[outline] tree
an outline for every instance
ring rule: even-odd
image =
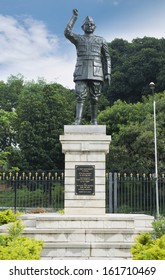
[[[64,160],[61,149],[61,145],[59,141],[59,135],[63,133],[63,129],[64,125],[73,123],[73,115],[75,103],[72,92],[58,84],[48,84],[34,83],[32,82],[25,86],[20,97],[17,109],[18,119],[16,127],[17,133],[17,140],[23,156],[28,163],[27,169],[40,169],[44,170],[61,169],[64,167]]]
[[[17,117],[17,114],[14,112],[7,112],[1,109],[0,110],[0,151],[5,151],[6,148],[11,146],[12,144],[14,147],[15,143],[15,132],[13,126],[15,121]]]
[[[108,134],[112,134],[112,140],[109,153],[107,157],[107,167],[110,171],[127,172],[149,172],[154,173],[155,163],[154,154],[154,132],[153,109],[153,95],[148,98],[144,98],[142,103],[139,102],[135,104],[126,103],[119,100],[111,107],[109,107],[104,111],[99,114],[99,124],[106,124]],[[157,111],[157,135],[158,157],[158,162],[159,172],[163,172],[165,168],[165,147],[164,143],[165,133],[165,118],[164,114],[165,102],[165,92],[155,95]]]
[[[164,78],[165,74],[165,69],[164,65],[165,59],[165,38],[159,39],[149,37],[145,37],[143,38],[136,38],[130,44],[126,40],[120,39],[116,39],[109,43],[109,50],[111,55],[112,61],[112,80],[111,85],[109,88],[104,94],[109,101],[109,104],[113,104],[116,100],[120,99],[124,101],[134,103],[139,101],[141,102],[143,96],[151,95],[148,85],[151,81],[155,82],[157,87],[157,91],[160,92],[165,89],[165,82]]]
[[[23,76],[19,74],[20,75],[15,76],[11,75],[8,79],[6,83],[5,83],[2,81],[0,81],[0,108],[6,111],[8,111],[10,112],[16,108],[19,96],[23,87],[24,79],[23,81]]]
[[[15,122],[17,118],[17,114],[14,112],[7,112],[2,109],[0,109],[0,169],[3,170],[7,169],[9,165],[8,157],[16,147],[16,143],[15,138],[16,137],[14,127],[14,122]]]

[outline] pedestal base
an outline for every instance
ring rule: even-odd
[[[124,260],[132,258],[130,249],[134,242],[136,235],[141,232],[148,232],[152,230],[153,217],[141,214],[118,214],[94,215],[61,215],[54,213],[47,213],[43,214],[27,214],[17,217],[22,220],[25,226],[23,234],[44,242],[44,247],[41,253],[41,260],[62,259],[102,259],[113,260],[122,259]],[[7,225],[0,227],[0,233],[7,229]]]
[[[109,150],[109,145],[111,140],[111,136],[106,136],[106,126],[97,126],[91,125],[89,126],[76,125],[72,126],[64,126],[64,135],[60,135],[60,140],[62,144],[62,149],[65,154],[65,215],[105,215],[105,164],[106,154]],[[94,178],[92,178],[92,174],[85,174],[83,183],[83,174],[78,175],[82,178],[78,178],[76,183],[76,168],[82,166],[86,167],[90,167],[94,170],[93,174]],[[90,189],[91,185],[94,187],[94,193],[86,194],[86,189]],[[76,193],[76,186],[81,190],[81,193]]]

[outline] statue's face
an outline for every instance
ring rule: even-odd
[[[86,34],[90,34],[94,32],[95,28],[95,24],[91,21],[88,21],[83,24],[83,29]]]

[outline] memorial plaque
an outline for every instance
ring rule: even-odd
[[[95,166],[87,165],[77,165],[79,166],[75,166],[75,194],[78,195],[94,195],[95,193]]]

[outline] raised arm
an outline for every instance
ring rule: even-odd
[[[64,33],[65,37],[71,41],[73,43],[75,43],[75,35],[72,31],[72,29],[77,19],[78,15],[78,11],[79,10],[75,9],[73,10],[73,14],[66,27]]]

